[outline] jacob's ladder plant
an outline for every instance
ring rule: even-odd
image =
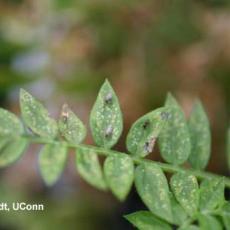
[[[125,200],[133,184],[147,209],[125,215],[125,217],[132,225],[141,230],[168,230],[172,229],[187,230],[218,230],[225,229],[230,230],[230,202],[225,199],[224,190],[230,187],[230,180],[226,177],[213,174],[204,171],[210,157],[211,136],[208,118],[200,101],[196,101],[188,122],[179,104],[171,94],[167,95],[165,105],[139,118],[132,126],[127,136],[126,143],[128,153],[119,152],[111,149],[117,142],[122,133],[123,125],[122,114],[117,96],[107,79],[101,88],[90,115],[90,127],[93,138],[97,146],[87,145],[82,143],[87,134],[85,126],[69,107],[67,104],[63,105],[59,120],[55,121],[41,103],[25,90],[21,89],[20,94],[20,102],[22,121],[9,111],[0,108],[0,167],[6,167],[20,158],[30,143],[39,143],[43,145],[42,149],[39,154],[39,166],[42,178],[47,185],[51,186],[57,181],[64,169],[67,159],[68,150],[72,147],[76,152],[76,168],[81,177],[91,185],[101,190],[110,190],[121,201]],[[161,155],[165,163],[153,161],[144,158],[152,152],[158,138]],[[103,168],[99,160],[99,156],[105,156]]]

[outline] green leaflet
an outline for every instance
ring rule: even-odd
[[[196,214],[199,202],[199,188],[197,180],[195,176],[189,174],[184,172],[185,173],[177,173],[172,176],[170,181],[170,185],[175,197],[180,204],[190,216],[194,216],[194,214]]]
[[[24,130],[22,125],[20,121],[17,117],[17,116],[10,112],[1,108],[0,109],[0,136],[18,136],[22,134]]]
[[[135,184],[137,191],[140,196],[142,200],[152,213],[161,218],[167,221],[172,223],[174,221],[173,220],[170,201],[169,194],[169,190],[167,180],[165,176],[160,167],[155,164],[151,163],[145,163],[138,165],[135,171]]]
[[[28,146],[28,142],[26,139],[22,138],[18,138],[7,141],[9,140],[3,139],[1,139],[0,160],[0,167],[4,167],[9,165],[13,163],[19,159],[24,152],[27,146]]]
[[[222,230],[223,228],[219,221],[214,217],[209,215],[204,215],[200,214],[198,217],[199,225],[200,223],[200,228],[203,230]]]
[[[67,155],[67,148],[64,144],[60,143],[54,143],[52,144],[46,144],[42,149],[39,155],[39,165],[41,173],[42,176],[46,184],[49,186],[53,185],[59,178],[64,169],[66,163]]]
[[[177,229],[180,230],[201,230],[198,226],[192,225],[191,225]]]
[[[127,220],[140,230],[171,230],[172,228],[165,222],[161,220],[154,216],[151,212],[147,211],[137,211],[139,212],[132,213],[124,216]]]
[[[82,178],[86,181],[91,185],[97,188],[102,190],[106,190],[107,189],[107,185],[106,185],[101,167],[99,161],[97,154],[92,150],[90,149],[78,148],[76,151],[76,166],[78,171]]]
[[[84,139],[86,135],[86,129],[84,125],[81,121],[72,111],[67,104],[64,104],[62,108],[61,116],[59,121],[58,124],[59,130],[62,136],[64,136],[67,141],[72,144],[77,144],[81,143]]]
[[[225,199],[224,194],[225,185],[223,179],[218,180],[216,179],[211,179],[202,181],[200,187],[200,209],[203,211],[207,210],[208,211],[212,211],[219,207],[221,205],[222,205]]]
[[[156,139],[159,135],[165,124],[169,115],[166,108],[163,107],[155,110],[145,115],[137,120],[132,126],[129,132],[127,137],[126,144],[128,151],[132,154],[138,156],[143,157],[151,153],[154,147]]]
[[[189,161],[192,167],[198,169],[204,169],[208,163],[210,157],[211,147],[211,137],[209,121],[205,111],[200,101],[197,101],[195,104],[189,119],[188,124],[190,135],[192,148],[191,149],[191,153],[189,157]]]
[[[221,214],[226,230],[230,230],[230,202],[226,202],[223,206],[221,210]]]
[[[134,178],[134,166],[133,161],[129,156],[125,154],[119,153],[119,154],[108,156],[105,161],[104,166],[104,172],[107,183],[113,193],[119,200],[123,201],[127,196],[131,188]]]
[[[123,126],[123,122],[122,115],[118,99],[113,89],[107,79],[102,86],[100,90],[97,98],[90,115],[90,126],[91,130],[95,143],[99,146],[106,148],[110,148],[116,144],[122,132]]]
[[[184,114],[177,102],[175,98],[170,94],[168,94],[165,105],[169,110],[170,116],[169,120],[164,127],[164,128],[160,134],[159,138],[159,142],[160,150],[162,156],[165,161],[172,164],[177,165],[183,164],[188,158],[191,150],[191,145],[189,131],[186,122]]]
[[[171,195],[170,193],[170,198],[172,211],[173,219],[173,223],[179,226],[180,226],[185,222],[188,217],[185,211],[177,201],[172,193]]]
[[[229,170],[230,170],[230,127],[227,132],[227,162]]]
[[[58,131],[56,121],[50,118],[48,112],[43,106],[40,102],[39,102],[31,95],[27,92],[21,88],[20,93],[20,103],[22,115],[24,121],[27,126],[36,134],[40,136],[52,139],[56,137]]]

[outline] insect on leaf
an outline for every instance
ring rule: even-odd
[[[126,142],[127,148],[129,152],[133,155],[139,156],[143,157],[152,152],[153,149],[157,138],[164,126],[167,121],[169,115],[166,108],[163,107],[155,110],[145,115],[137,120],[132,126],[128,134]]]
[[[66,163],[67,155],[67,148],[64,144],[60,143],[54,143],[52,144],[46,144],[42,149],[39,155],[39,164],[40,170],[42,177],[47,185],[50,186],[54,184],[59,178],[64,169]]]
[[[165,105],[169,110],[170,115],[169,120],[164,127],[164,128],[160,134],[159,139],[159,143],[161,155],[166,162],[176,165],[178,165],[182,164],[188,159],[191,149],[190,137],[189,132],[184,114],[181,108],[174,97],[170,94],[168,94]]]
[[[113,193],[119,200],[123,201],[127,196],[131,188],[134,178],[134,167],[133,160],[126,154],[122,154],[118,153],[120,154],[114,154],[110,156],[107,157],[104,164],[104,172],[107,183]]]
[[[132,213],[124,216],[127,220],[137,228],[141,230],[172,230],[172,226],[171,228],[170,225],[156,217],[151,212],[147,211],[137,211],[139,212]]]
[[[82,142],[84,139],[86,135],[86,129],[84,125],[81,121],[72,111],[67,104],[64,104],[62,108],[61,116],[58,123],[59,130],[62,136],[64,136],[66,140],[70,143],[74,144],[78,144]]]
[[[137,167],[135,171],[135,184],[137,191],[145,205],[146,205],[153,214],[171,223],[173,222],[169,193],[169,190],[167,180],[164,174],[159,166],[155,164],[151,163],[144,163],[137,166]]]
[[[28,142],[26,139],[22,138],[17,138],[9,140],[5,139],[1,139],[0,158],[0,167],[4,167],[9,165],[13,163],[19,159],[25,151],[27,146],[28,146]]]
[[[100,90],[97,98],[90,115],[90,126],[91,130],[95,143],[99,146],[106,148],[110,148],[116,144],[122,132],[123,126],[123,122],[122,115],[118,99],[113,89],[107,79],[102,86]]]
[[[1,108],[0,109],[0,136],[18,136],[22,134],[23,134],[24,128],[23,130],[23,126],[20,121],[17,117],[17,116],[10,112]]]
[[[225,199],[224,193],[225,187],[224,180],[222,179],[216,179],[212,178],[212,179],[202,181],[201,185],[200,186],[200,209],[203,211],[212,211],[216,209],[218,207],[222,205]]]
[[[191,153],[189,157],[189,161],[192,167],[198,169],[204,169],[208,163],[210,157],[211,141],[211,137],[209,121],[205,111],[200,101],[197,101],[195,104],[189,119],[188,123],[189,131],[190,131],[191,143],[192,148],[191,149]]]
[[[196,213],[198,208],[199,200],[199,190],[198,183],[196,177],[190,174],[183,172],[180,173],[177,173],[172,176],[170,182],[171,188],[175,196],[175,197],[180,204],[190,216],[194,216]]]
[[[40,136],[52,139],[56,137],[58,131],[56,121],[50,118],[48,112],[41,103],[37,101],[34,97],[24,90],[22,88],[20,91],[20,105],[23,119],[26,125],[36,134]]]
[[[92,150],[90,149],[78,148],[76,151],[76,166],[79,173],[83,179],[91,185],[97,188],[102,190],[106,190],[107,188],[103,174],[102,168],[101,168],[97,154]]]

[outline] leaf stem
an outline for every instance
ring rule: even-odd
[[[223,179],[226,187],[230,189],[230,179],[224,176],[219,175],[208,172],[198,170],[190,168],[186,168],[179,166],[161,162],[152,161],[152,160],[136,158],[131,156],[135,164],[148,163],[152,163],[157,165],[165,172],[173,173],[180,172],[187,172],[195,176],[200,180],[205,179]],[[126,154],[126,153],[100,147],[90,145],[82,144],[71,144],[63,140],[62,143],[71,148],[82,148],[86,149],[93,150],[99,155],[107,156],[115,154]],[[27,139],[32,143],[45,144],[60,143],[60,141],[44,138],[31,136],[29,135],[24,135],[23,137]]]

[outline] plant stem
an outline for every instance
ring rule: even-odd
[[[224,176],[219,175],[208,172],[198,170],[190,168],[186,168],[179,166],[166,163],[158,162],[146,159],[142,159],[133,157],[131,156],[135,164],[148,163],[152,163],[157,165],[165,172],[173,173],[178,172],[187,172],[195,176],[199,179],[223,179],[226,187],[230,188],[230,179]],[[61,141],[62,143],[71,148],[82,148],[86,149],[93,150],[99,155],[107,156],[115,154],[126,154],[126,153],[104,148],[94,146],[90,145],[80,144],[71,144],[65,141]],[[36,137],[30,136],[26,135],[28,136],[22,136],[27,139],[32,143],[47,144],[59,143],[60,141],[45,139],[40,137]]]

